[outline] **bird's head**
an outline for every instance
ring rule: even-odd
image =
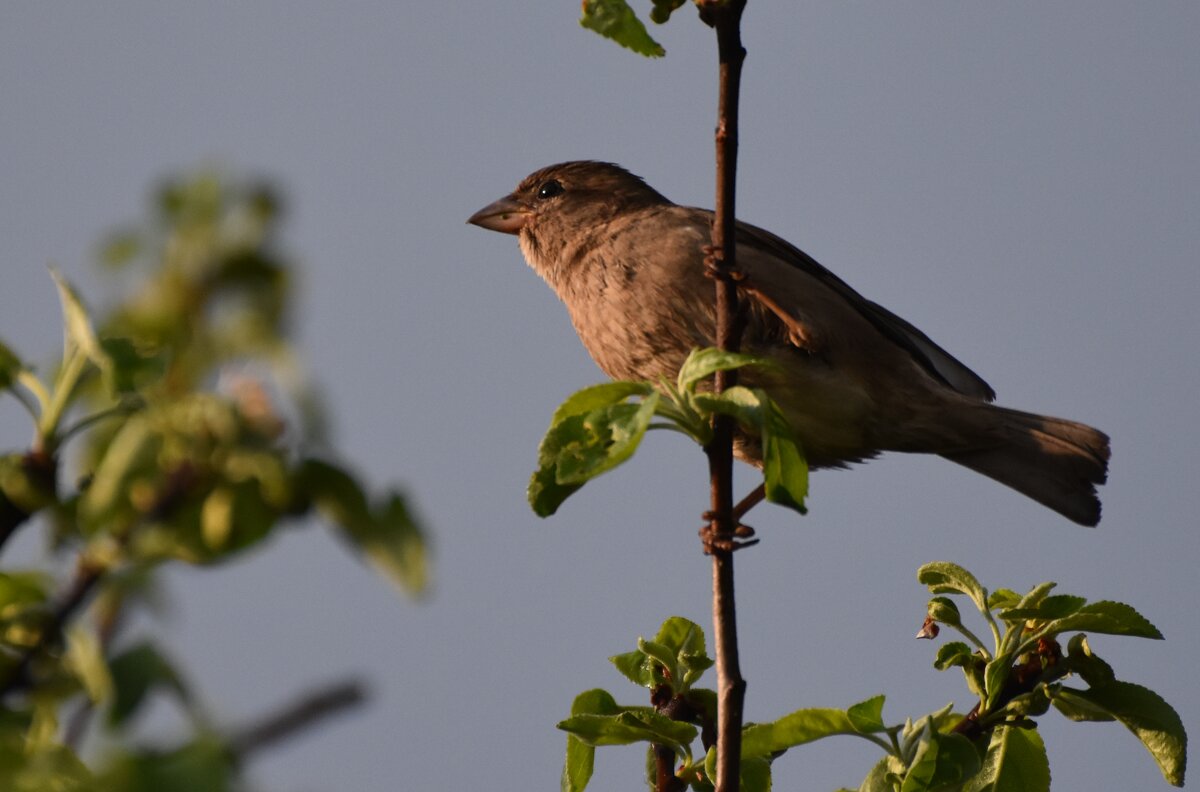
[[[619,213],[649,205],[667,202],[665,198],[638,177],[614,164],[591,161],[573,161],[545,167],[527,176],[512,193],[490,204],[470,217],[467,222],[488,229],[505,233],[543,237],[571,233],[578,234],[609,220]]]

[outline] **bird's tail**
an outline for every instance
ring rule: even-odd
[[[1105,483],[1109,456],[1109,439],[1104,433],[1081,423],[988,405],[979,405],[983,434],[989,441],[966,450],[940,453],[943,457],[1004,484],[1082,525],[1095,526],[1100,520],[1101,506],[1095,486]]]

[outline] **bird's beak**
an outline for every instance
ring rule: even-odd
[[[480,210],[468,218],[467,222],[483,228],[509,234],[516,234],[527,225],[533,215],[532,209],[510,195],[496,201]]]

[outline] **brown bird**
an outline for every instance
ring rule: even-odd
[[[1101,508],[1094,486],[1105,482],[1109,448],[1107,435],[1084,424],[994,406],[992,387],[910,323],[865,298],[802,251],[765,230],[739,222],[736,234],[739,297],[748,308],[742,350],[773,360],[778,366],[742,372],[742,382],[767,389],[786,415],[812,467],[841,467],[890,451],[936,454],[999,481],[1082,525],[1098,524]],[[526,177],[513,192],[472,215],[468,223],[517,236],[527,263],[551,286],[565,304],[584,346],[605,374],[617,379],[673,379],[689,350],[715,344],[715,303],[703,248],[710,242],[712,212],[676,205],[635,176],[614,164],[580,161],[549,166]],[[762,465],[755,439],[741,436],[735,444],[736,455],[751,464]]]

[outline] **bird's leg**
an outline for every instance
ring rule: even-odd
[[[741,522],[741,518],[752,508],[765,498],[765,485],[760,484],[733,507],[731,516],[736,528],[731,535],[720,535],[714,530],[715,514],[711,511],[705,511],[701,517],[706,521],[699,533],[706,554],[711,555],[714,550],[734,551],[757,544],[759,540],[751,538],[755,533],[753,528]]]

